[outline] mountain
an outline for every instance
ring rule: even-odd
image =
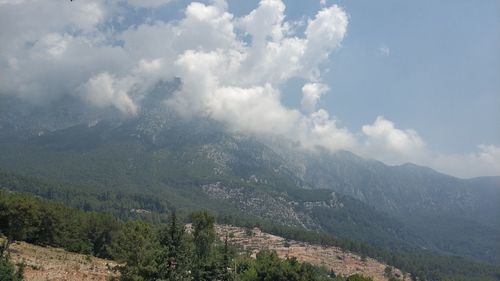
[[[492,261],[498,261],[500,249],[499,237],[500,223],[500,177],[488,177],[469,179],[460,179],[439,173],[429,168],[410,164],[395,166],[389,166],[377,161],[363,159],[349,152],[339,152],[334,154],[322,153],[307,156],[298,161],[304,169],[297,175],[304,181],[310,183],[312,187],[330,189],[357,199],[373,207],[378,211],[403,223],[425,240],[430,241],[440,250],[451,253],[473,257],[480,257]],[[495,241],[492,245],[485,241]]]
[[[407,251],[426,249],[442,253],[474,258],[494,263],[500,261],[500,224],[498,217],[500,210],[500,177],[461,179],[445,175],[428,168],[411,164],[389,166],[377,161],[361,158],[347,151],[329,152],[319,148],[313,151],[303,150],[295,144],[285,140],[254,137],[227,130],[223,125],[210,120],[195,117],[185,118],[164,109],[159,101],[163,99],[164,88],[175,87],[165,83],[145,102],[146,110],[136,117],[125,119],[97,112],[73,114],[64,108],[71,107],[72,100],[63,102],[59,109],[49,114],[27,110],[22,114],[5,107],[0,120],[0,169],[37,178],[69,184],[75,190],[103,193],[114,191],[137,194],[152,194],[168,208],[187,209],[206,208],[222,215],[244,216],[274,223],[328,232],[341,237],[348,237],[383,247]]]
[[[301,188],[302,181],[283,166],[282,158],[266,146],[250,138],[231,136],[213,126],[203,125],[204,120],[192,121],[188,124],[177,121],[172,127],[165,126],[161,132],[153,137],[142,134],[136,129],[138,124],[135,120],[118,124],[99,123],[95,126],[80,125],[20,141],[2,143],[0,161],[3,169],[38,177],[47,180],[63,182],[101,192],[111,191],[159,193],[169,208],[188,209],[203,207],[230,214],[239,213],[287,225],[304,227],[310,229],[325,229],[325,224],[339,226],[334,229],[338,235],[351,234],[361,239],[365,238],[378,244],[402,244],[409,239],[398,236],[411,236],[410,232],[403,229],[398,222],[380,214],[371,207],[353,198],[324,189],[313,190]],[[329,215],[319,221],[322,212]]]

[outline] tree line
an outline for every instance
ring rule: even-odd
[[[169,222],[168,214],[173,210],[156,196],[119,191],[114,192],[80,189],[58,183],[51,183],[6,172],[0,169],[0,188],[33,194],[40,197],[65,204],[54,204],[50,210],[24,209],[22,216],[32,217],[32,223],[45,225],[58,224],[57,228],[49,227],[45,230],[37,232],[29,228],[15,234],[22,238],[18,239],[37,244],[62,247],[70,251],[84,253],[106,258],[114,258],[108,241],[118,233],[125,221],[140,219],[147,222],[154,229]],[[246,227],[259,227],[264,231],[290,239],[324,245],[334,246],[366,256],[375,258],[409,273],[414,279],[425,280],[500,280],[500,267],[481,263],[464,258],[441,255],[421,249],[403,252],[391,251],[349,239],[338,238],[326,233],[305,230],[294,227],[275,224],[257,219],[251,216],[233,215],[222,212],[216,216],[217,222]],[[143,214],[131,213],[130,208],[142,208],[151,210],[151,213]],[[0,230],[7,236],[6,229],[0,223]],[[189,218],[187,210],[183,210],[182,217]],[[67,220],[65,212],[70,214],[71,220]],[[18,221],[24,221],[19,217]],[[77,209],[64,207],[69,206]]]
[[[334,272],[315,267],[307,263],[303,263],[294,258],[280,259],[274,251],[260,251],[254,259],[247,253],[228,244],[227,239],[219,240],[214,229],[215,217],[206,211],[193,212],[188,219],[192,226],[190,230],[186,229],[184,222],[178,219],[175,212],[171,213],[168,224],[156,225],[138,220],[123,221],[107,214],[79,210],[67,207],[61,204],[48,202],[30,195],[4,191],[0,191],[0,231],[7,241],[1,252],[0,263],[0,280],[22,280],[22,267],[17,269],[11,263],[7,254],[9,244],[15,241],[24,241],[38,245],[60,247],[70,251],[115,260],[121,264],[117,269],[120,273],[119,279],[124,281],[169,280],[189,280],[254,281],[267,280],[286,281],[325,281],[329,280],[342,281],[368,281],[372,279],[357,275],[347,277],[335,276]]]

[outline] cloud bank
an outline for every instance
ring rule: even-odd
[[[280,0],[261,0],[257,7],[246,15],[238,17],[229,12],[227,2],[220,0],[207,3],[192,2],[187,5],[181,18],[171,21],[132,18],[136,8],[154,9],[168,4],[169,0],[143,0],[117,1],[95,0],[63,2],[36,0],[2,0],[0,4],[0,94],[11,94],[36,103],[49,102],[65,95],[78,96],[82,101],[101,108],[114,108],[126,116],[133,116],[140,113],[142,99],[158,81],[167,81],[178,77],[182,83],[180,89],[165,102],[165,110],[174,110],[185,116],[202,116],[222,122],[231,130],[258,135],[274,135],[288,138],[300,143],[306,150],[321,146],[333,151],[344,149],[392,164],[411,162],[430,166],[454,175],[467,176],[500,174],[500,148],[493,145],[480,145],[477,152],[465,155],[443,155],[430,151],[415,130],[397,128],[393,122],[382,117],[354,132],[340,126],[338,120],[320,106],[320,98],[331,90],[322,80],[322,69],[332,53],[339,48],[347,32],[349,17],[341,7],[324,3],[314,16],[306,20],[302,31],[297,30],[297,24],[286,19],[286,5]],[[282,103],[282,88],[292,79],[303,80],[301,108],[289,108]]]

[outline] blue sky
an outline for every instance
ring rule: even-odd
[[[343,42],[343,48],[332,56],[332,69],[327,78],[332,83],[333,94],[325,97],[324,102],[331,106],[348,126],[358,126],[374,115],[383,115],[391,120],[397,120],[398,125],[416,129],[429,144],[439,150],[450,152],[466,152],[479,143],[500,143],[500,1],[413,1],[409,2],[395,1],[342,1],[342,5],[350,15],[349,33]],[[390,49],[389,55],[383,57],[377,49],[384,46]],[[348,108],[358,107],[355,113]]]
[[[327,5],[334,3],[344,8],[349,15],[348,33],[342,42],[342,47],[332,54],[326,67],[331,70],[324,74],[324,80],[330,85],[331,91],[322,98],[320,104],[338,117],[342,124],[350,128],[357,128],[371,121],[374,116],[381,115],[395,122],[400,127],[416,129],[432,148],[445,152],[460,153],[471,151],[480,143],[500,144],[500,1],[340,1],[327,1]],[[312,16],[320,6],[319,1],[284,1],[287,5],[287,15],[293,19],[299,19],[305,14]],[[256,1],[230,1],[230,7],[239,12],[246,12],[256,5]],[[296,93],[295,98],[287,96],[290,104],[298,104],[300,97],[300,89],[293,85],[286,89]],[[383,54],[381,48],[388,48],[390,54]]]
[[[398,126],[415,129],[426,141],[431,148],[448,153],[463,153],[471,151],[480,143],[500,144],[500,2],[492,0],[478,1],[380,1],[326,1],[326,5],[337,4],[345,9],[349,17],[348,33],[342,42],[342,47],[332,53],[325,67],[329,69],[323,76],[326,83],[330,85],[331,91],[322,98],[320,104],[337,117],[342,124],[350,128],[358,128],[380,115],[396,122]],[[320,1],[290,1],[285,1],[287,19],[299,20],[305,16],[313,17],[321,6]],[[284,89],[292,94],[284,94],[284,103],[290,106],[297,106],[301,100],[300,81],[292,81]],[[258,1],[244,0],[233,0],[229,2],[229,10],[236,15],[247,14],[258,5]],[[174,10],[183,8],[189,1],[176,1],[164,8],[167,12],[154,14],[156,18],[181,16]]]
[[[242,133],[291,139],[307,150],[322,146],[332,151],[343,149],[390,164],[414,163],[432,167],[440,171],[462,177],[500,174],[500,5],[499,1],[357,1],[219,0],[197,2],[181,0],[95,0],[64,2],[0,0],[0,94],[15,95],[32,103],[49,103],[66,95],[77,97],[83,102],[101,109],[116,109],[129,119],[142,112],[141,102],[157,82],[179,78],[182,82],[181,88],[165,102],[165,110],[174,110],[185,116],[200,115],[226,124],[228,129]]]

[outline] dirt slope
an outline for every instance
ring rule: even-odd
[[[25,280],[30,281],[80,281],[89,280],[104,281],[109,280],[118,274],[112,269],[116,267],[117,263],[111,261],[68,252],[61,249],[49,247],[42,247],[22,242],[12,244],[9,249],[12,260],[16,263],[24,262],[26,266],[24,274]]]
[[[258,228],[251,229],[251,235],[248,235],[247,230],[243,228],[223,225],[216,225],[216,231],[221,238],[228,234],[228,241],[233,244],[241,246],[245,249],[251,251],[255,254],[262,249],[268,249],[276,251],[281,258],[294,257],[301,261],[305,261],[317,266],[323,266],[334,271],[338,275],[348,276],[356,273],[371,277],[376,281],[389,280],[383,273],[387,265],[371,258],[362,259],[359,255],[347,252],[343,252],[340,248],[334,247],[325,247],[291,240],[287,240],[281,237],[262,232]],[[398,269],[393,269],[393,272],[401,279],[410,280],[410,277],[405,275]]]
[[[222,225],[216,225],[216,230],[221,239],[228,235],[230,243],[241,247],[246,250],[250,251],[255,255],[259,250],[267,249],[276,251],[281,258],[295,257],[301,261],[305,261],[317,266],[323,266],[334,271],[338,275],[348,276],[357,273],[371,277],[376,281],[389,280],[383,273],[387,265],[371,258],[363,259],[359,256],[348,252],[344,252],[338,247],[326,247],[285,239],[281,237],[262,232],[256,228],[249,231],[245,228]],[[118,266],[116,262],[74,253],[70,253],[58,248],[42,247],[22,242],[10,245],[10,253],[14,263],[25,262],[25,280],[30,281],[84,281],[88,280],[105,281],[118,276],[114,268]],[[404,275],[400,270],[394,268],[394,273],[402,279],[410,280],[409,276]]]

